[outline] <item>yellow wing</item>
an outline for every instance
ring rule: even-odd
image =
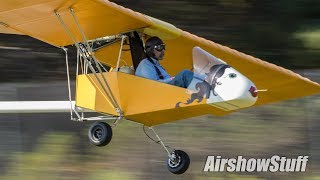
[[[62,18],[71,30],[78,42],[82,41],[81,34],[77,31],[77,27],[72,18],[72,16],[69,12],[69,7],[73,8],[78,19],[88,39],[93,39],[109,35],[113,35],[126,32],[140,28],[146,27],[150,25],[149,19],[139,13],[134,12],[130,10],[117,5],[111,2],[102,0],[27,0],[9,0],[1,2],[0,13],[0,27],[1,25],[0,33],[10,33],[18,32],[21,34],[25,34],[53,45],[58,46],[65,46],[73,43],[63,28],[55,15],[54,11],[58,11]]]
[[[223,60],[249,78],[260,89],[267,89],[267,92],[260,93],[256,105],[260,105],[268,103],[320,93],[320,85],[305,78],[291,71],[210,41],[181,30],[170,24],[154,18],[141,14],[120,6],[108,1],[100,0],[25,0],[11,0],[9,1],[1,2],[0,11],[0,33],[16,33],[25,34],[53,45],[56,46],[64,46],[73,44],[71,40],[59,22],[54,12],[58,11],[62,18],[66,23],[78,42],[83,41],[75,23],[74,22],[68,8],[72,7],[88,39],[93,39],[133,31],[137,31],[152,36],[156,35],[163,39],[167,47],[165,58],[162,63],[172,76],[183,69],[192,69],[193,65],[192,56],[192,48],[198,46],[217,57]],[[190,117],[203,114],[209,114],[222,115],[230,113],[204,104],[176,109],[161,105],[155,100],[138,97],[127,97],[127,91],[117,90],[122,93],[119,100],[122,107],[134,107],[128,115],[129,118],[142,123],[150,125],[159,124],[168,121]],[[111,54],[117,50],[119,45],[115,44],[108,49],[99,50],[96,54],[100,61],[115,66],[117,53]],[[132,64],[130,53],[123,57],[130,66]],[[145,117],[150,120],[147,124],[144,120],[140,120]],[[136,103],[142,98],[145,103]],[[145,110],[145,106],[152,107],[151,109]],[[182,90],[172,89],[172,91],[179,92]],[[148,82],[149,86],[154,86],[152,82]],[[122,89],[127,89],[126,85],[122,85]],[[163,83],[166,88],[172,88]],[[148,96],[153,97],[148,91]],[[161,101],[162,97],[156,97]],[[140,82],[140,79],[134,81]]]

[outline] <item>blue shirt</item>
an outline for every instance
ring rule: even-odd
[[[156,64],[154,65],[156,65],[163,76],[164,79],[160,79],[154,66],[147,58],[144,58],[139,64],[135,72],[135,75],[149,79],[154,80],[161,82],[167,83],[172,79],[170,79],[171,77],[160,64],[158,61],[153,58],[150,59]]]

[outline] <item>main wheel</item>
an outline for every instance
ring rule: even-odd
[[[190,163],[190,159],[187,153],[181,150],[176,150],[172,153],[173,157],[169,158],[167,162],[167,166],[169,171],[172,173],[177,174],[181,174],[185,172],[188,168]]]
[[[110,125],[104,122],[96,122],[92,124],[88,132],[88,136],[91,143],[97,146],[104,146],[108,144],[111,141],[112,137],[112,129]]]

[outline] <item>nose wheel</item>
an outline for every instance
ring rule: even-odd
[[[104,122],[94,122],[89,129],[88,134],[89,139],[92,144],[98,146],[104,146],[108,144],[111,141],[112,137],[112,129],[110,125]]]
[[[174,150],[171,155],[168,159],[167,163],[167,167],[170,172],[176,174],[183,174],[188,168],[190,163],[190,159],[187,153],[181,150]]]
[[[154,133],[158,139],[158,141],[156,141],[146,134],[150,139],[159,144],[163,147],[168,154],[167,167],[170,172],[174,174],[183,174],[188,168],[190,164],[190,159],[187,153],[181,150],[174,150],[171,154],[169,151],[167,147],[163,142],[155,131],[152,127],[149,127]]]

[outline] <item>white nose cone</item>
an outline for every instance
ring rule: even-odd
[[[255,85],[249,79],[233,68],[220,59],[207,52],[199,47],[193,47],[193,59],[194,73],[195,75],[191,83],[188,88],[192,93],[188,102],[192,102],[196,99],[200,100],[205,99],[206,103],[226,111],[234,110],[247,107],[254,105],[257,100],[257,89]]]
[[[209,98],[207,99],[207,103],[213,106],[226,110],[233,110],[248,107],[254,105],[257,100],[257,94],[255,85],[247,78],[230,66],[229,68],[226,68],[224,73],[221,77],[217,78],[215,87],[212,91]]]

